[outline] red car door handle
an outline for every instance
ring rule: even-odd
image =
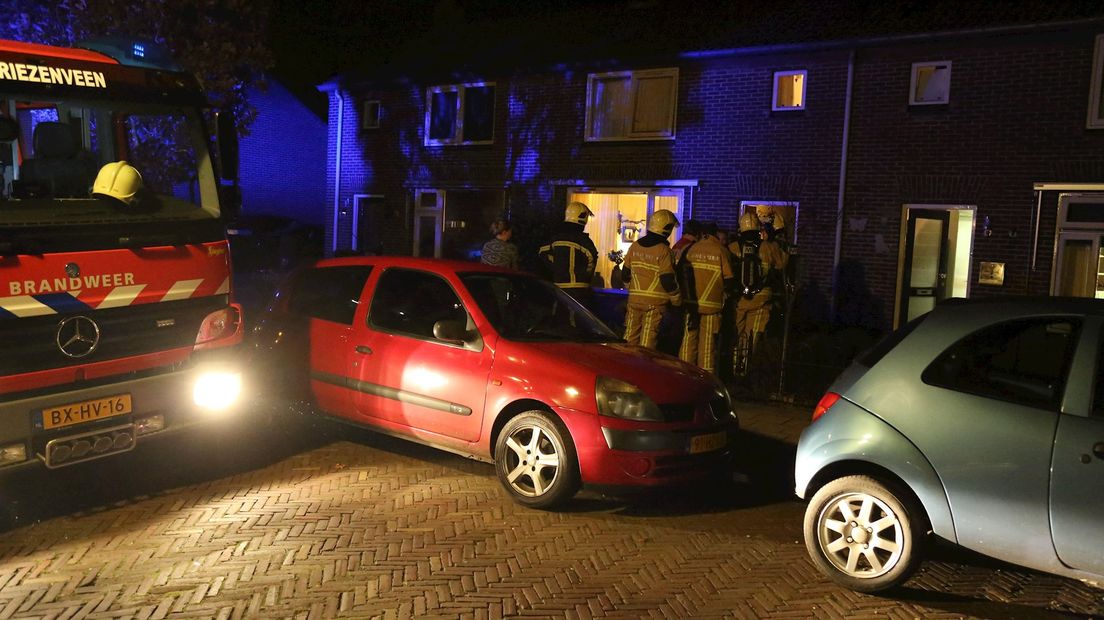
[[[369,355],[373,352],[371,348],[365,345],[358,345],[354,348],[356,352],[362,354]]]

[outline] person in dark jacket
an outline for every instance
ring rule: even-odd
[[[564,221],[555,226],[550,241],[539,249],[539,255],[554,284],[589,308],[592,295],[590,286],[594,276],[598,254],[596,247],[588,234],[584,231],[588,218],[594,215],[587,205],[580,202],[571,202],[566,207]]]

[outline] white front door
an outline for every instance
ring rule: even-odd
[[[941,300],[953,297],[966,298],[969,294],[969,285],[975,215],[974,207],[966,205],[905,205],[901,238],[898,286],[898,297],[896,303],[896,325],[900,326],[929,311]]]
[[[423,257],[435,257],[440,258],[442,254],[442,235],[444,224],[445,192],[441,190],[415,190],[415,206],[413,248],[413,255]]]
[[[1052,295],[1059,296],[1104,298],[1104,280],[1101,272],[1104,267],[1104,258],[1101,254],[1101,246],[1102,232],[1077,232],[1069,231],[1059,234],[1056,259],[1057,268],[1052,284]]]
[[[1051,295],[1062,296],[1104,298],[1104,257],[1101,246],[1104,239],[1104,193],[1068,193],[1059,196],[1055,258],[1051,282]]]

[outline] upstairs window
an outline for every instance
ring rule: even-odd
[[[363,102],[362,113],[362,118],[361,129],[378,129],[380,126],[381,108],[380,101],[376,100],[368,100]]]
[[[678,74],[678,68],[592,74],[588,76],[586,119],[586,141],[674,139]]]
[[[949,103],[949,94],[951,78],[951,61],[930,61],[913,63],[912,67],[909,96],[909,105],[936,105]]]
[[[800,70],[798,71],[783,71],[774,73],[773,98],[772,111],[802,110],[805,108],[805,83],[808,71]]]
[[[470,144],[493,144],[495,100],[495,83],[474,83],[470,84],[439,86],[428,89],[427,96],[425,127],[425,145]]]
[[[1087,127],[1100,129],[1104,128],[1104,34],[1099,34],[1095,40],[1094,57],[1092,74]]]

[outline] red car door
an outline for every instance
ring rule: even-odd
[[[476,441],[480,435],[487,384],[493,356],[491,349],[483,344],[461,299],[448,279],[429,271],[392,267],[380,274],[371,296],[367,320],[356,324],[349,343],[348,373],[355,409],[363,422],[416,436],[426,441],[452,443]],[[445,341],[434,336],[434,327],[441,320],[468,330],[471,335],[463,343]]]
[[[291,388],[296,394],[302,379],[309,379],[310,393],[322,409],[336,415],[348,415],[351,411],[352,401],[344,378],[348,346],[354,319],[371,267],[365,264],[327,267],[312,267],[299,272],[293,277],[287,289],[278,297],[272,313],[264,320],[265,326],[279,346],[273,346],[266,358],[258,360],[257,365],[266,368],[270,380],[280,382],[273,389]],[[304,357],[310,362],[304,374],[302,367]]]

